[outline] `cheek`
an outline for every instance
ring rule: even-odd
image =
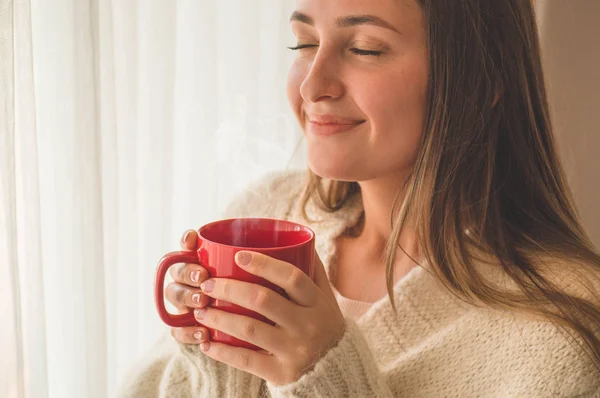
[[[418,119],[423,115],[426,104],[427,86],[427,75],[416,64],[415,67],[410,69],[404,68],[393,75],[364,85],[368,91],[366,95],[369,110],[376,114],[384,114],[388,116],[383,119],[391,120],[396,119],[403,119],[407,121]]]
[[[407,134],[420,134],[423,126],[428,85],[426,68],[422,62],[417,62],[401,69],[393,75],[364,85],[367,89],[365,107],[369,107],[365,112],[371,113],[373,123],[380,126],[382,131],[398,131]]]
[[[361,107],[370,120],[372,130],[370,140],[375,152],[382,154],[381,161],[391,167],[409,167],[416,157],[425,124],[426,102],[428,85],[426,68],[422,68],[422,63],[416,63],[409,68],[403,68],[391,76],[387,75],[385,79],[377,79],[361,86],[365,87],[364,100]]]

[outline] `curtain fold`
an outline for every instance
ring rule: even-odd
[[[15,92],[15,121],[16,197],[16,202],[19,209],[17,214],[18,265],[20,273],[20,291],[23,345],[24,397],[43,397],[47,395],[48,381],[46,339],[46,310],[40,223],[41,219],[37,135],[36,99],[33,67],[33,59],[31,13],[29,1],[15,1],[14,6],[14,18],[15,68],[14,72]]]
[[[0,397],[113,397],[124,374],[167,328],[159,320],[153,305],[153,280],[155,264],[164,253],[177,249],[181,232],[218,218],[229,200],[250,181],[271,170],[305,166],[301,135],[285,97],[285,76],[293,55],[284,48],[295,43],[286,22],[295,4],[268,0],[182,1],[0,0],[0,273],[0,305],[3,323],[0,332]]]
[[[35,287],[44,292],[43,300],[45,320],[48,390],[50,396],[65,397],[77,396],[94,397],[107,396],[106,383],[105,305],[104,301],[102,205],[101,201],[99,136],[96,73],[95,47],[92,21],[96,18],[91,0],[63,0],[57,1],[31,0],[32,52],[37,130],[36,135],[39,185],[40,221],[43,285]]]
[[[0,204],[0,271],[3,275],[0,279],[0,307],[3,325],[0,329],[0,391],[14,396],[23,395],[23,349],[21,307],[19,287],[19,273],[16,234],[16,193],[14,115],[15,106],[14,101],[14,47],[13,6],[11,1],[1,1],[0,6],[0,91],[0,145],[0,197],[4,198]]]
[[[0,210],[0,267],[1,271],[0,294],[2,325],[0,332],[0,395],[11,397],[43,397],[47,395],[46,333],[40,228],[40,206],[36,135],[35,93],[33,80],[30,11],[28,1],[0,2],[1,58],[0,99],[2,111],[0,115],[0,163]]]

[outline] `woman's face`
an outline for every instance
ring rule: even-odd
[[[416,0],[297,0],[297,7],[290,23],[298,45],[305,48],[296,50],[297,55],[289,72],[287,87],[288,99],[306,136],[309,166],[318,176],[345,181],[364,181],[394,174],[406,174],[414,163],[424,126],[426,99],[428,84],[428,58],[426,24],[422,11]]]

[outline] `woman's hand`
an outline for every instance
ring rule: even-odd
[[[176,264],[170,268],[170,274],[174,282],[167,285],[165,289],[165,296],[168,301],[176,307],[179,312],[183,313],[208,306],[209,298],[199,290],[200,284],[208,278],[208,273],[205,268],[197,264]],[[192,344],[198,344],[208,340],[208,331],[199,325],[194,327],[171,328],[171,335],[179,341],[183,343]],[[195,230],[189,230],[184,233],[180,242],[181,249],[187,251],[192,251],[196,249],[198,235]]]
[[[274,326],[255,319],[210,308],[195,309],[195,318],[203,324],[260,347],[266,351],[255,351],[214,342],[206,342],[201,345],[202,351],[211,358],[252,374],[276,385],[283,385],[296,381],[305,373],[311,370],[319,359],[338,343],[345,331],[345,321],[332,291],[321,261],[315,253],[315,282],[299,269],[290,264],[256,252],[242,251],[236,255],[236,263],[249,272],[265,279],[284,289],[290,298],[286,298],[266,287],[241,281],[220,278],[208,279],[201,284],[202,291],[211,297],[233,303],[261,314],[275,322]]]

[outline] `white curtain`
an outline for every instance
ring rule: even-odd
[[[166,330],[155,313],[152,294],[154,267],[161,255],[177,248],[181,232],[217,218],[231,197],[250,181],[270,170],[305,167],[302,137],[285,98],[285,77],[293,55],[284,47],[294,44],[287,21],[295,2],[266,0],[50,0],[0,0],[0,397],[112,397],[121,378],[136,359]]]
[[[302,137],[285,99],[285,76],[293,55],[284,47],[295,43],[286,23],[295,1],[265,0],[0,0],[0,398],[113,397],[119,380],[137,358],[166,330],[155,313],[152,294],[154,266],[161,254],[177,248],[181,232],[219,217],[227,201],[245,184],[272,169],[305,168]],[[596,228],[598,192],[581,189],[597,185],[592,173],[598,160],[585,147],[588,128],[570,128],[583,124],[579,113],[558,112],[563,148],[588,155],[573,157],[567,165],[570,176],[591,176],[588,181],[578,180],[576,194],[590,229]],[[560,48],[571,48],[572,43],[547,39],[551,91],[555,99],[567,99],[559,83],[568,84],[573,57],[560,57]],[[538,2],[543,30],[562,38],[565,28],[551,12],[562,0]],[[578,78],[587,83],[570,99],[591,97],[594,72],[577,73]],[[578,65],[595,65],[588,56],[590,47],[578,52]],[[568,2],[584,14],[593,2]]]

